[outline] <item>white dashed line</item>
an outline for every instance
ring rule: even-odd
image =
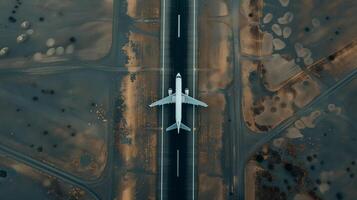
[[[177,177],[179,177],[179,151],[177,148]]]
[[[180,38],[180,15],[178,15],[178,38]]]

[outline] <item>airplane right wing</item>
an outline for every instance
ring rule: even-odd
[[[183,100],[182,102],[185,103],[193,105],[206,107],[209,106],[205,103],[201,101],[195,99],[185,94],[182,94]]]
[[[157,101],[149,105],[150,107],[154,107],[154,106],[167,104],[171,103],[175,103],[175,94],[171,94],[173,95],[168,96]]]

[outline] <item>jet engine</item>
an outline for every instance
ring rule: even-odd
[[[171,95],[172,93],[172,89],[170,87],[168,90],[168,94]]]
[[[185,94],[188,95],[189,95],[189,89],[187,87],[185,90]]]

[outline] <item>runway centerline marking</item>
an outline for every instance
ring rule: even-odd
[[[177,149],[177,177],[179,177],[179,149]]]
[[[178,38],[180,38],[180,13],[178,16]]]

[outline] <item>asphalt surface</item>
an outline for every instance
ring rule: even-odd
[[[169,132],[165,132],[164,142],[163,167],[163,199],[192,199],[193,193],[193,175],[192,171],[193,159],[192,145],[193,147],[192,133],[181,129],[179,134],[176,129]],[[168,31],[167,45],[168,63],[166,76],[168,80],[166,88],[166,96],[168,96],[167,89],[172,88],[175,93],[175,78],[177,73],[180,73],[182,77],[182,89],[189,88],[191,93],[193,89],[190,80],[192,80],[192,66],[189,65],[190,47],[190,35],[189,31],[193,31],[189,27],[190,15],[189,0],[175,0],[170,2],[168,9],[168,16],[169,21],[167,29]],[[163,130],[174,123],[175,123],[175,109],[174,105],[164,106],[164,119]],[[182,123],[188,126],[192,129],[192,106],[188,105],[182,105]]]

